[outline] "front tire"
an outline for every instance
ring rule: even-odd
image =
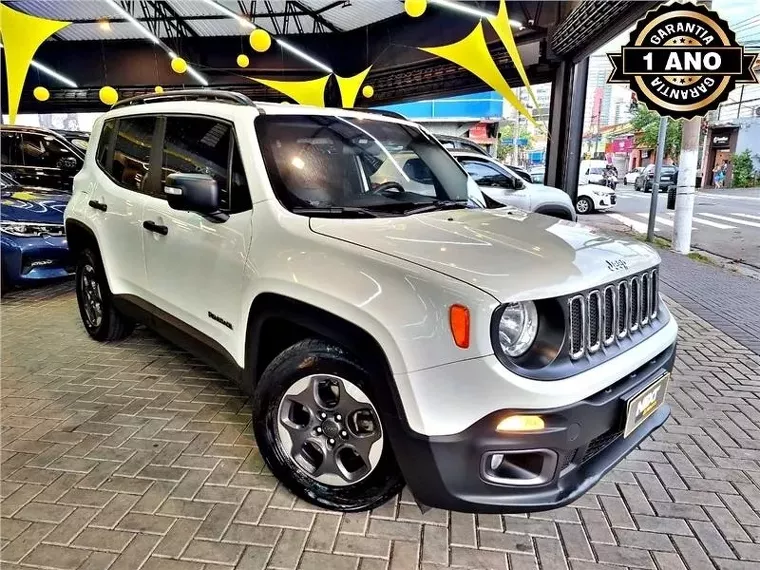
[[[320,340],[306,339],[286,349],[268,365],[256,387],[253,400],[253,431],[262,456],[272,473],[298,497],[323,508],[344,511],[364,511],[380,506],[398,494],[404,484],[371,394],[371,381],[386,381],[382,378],[373,379],[359,362],[339,347]]]
[[[593,202],[589,198],[585,196],[580,196],[576,201],[576,212],[580,215],[588,214],[593,213],[594,209]]]
[[[100,258],[92,249],[85,249],[78,258],[75,281],[76,291],[80,314],[84,326],[90,336],[94,339],[100,341],[116,341],[125,338],[131,334],[135,325],[134,321],[119,313],[113,303],[113,297],[108,285]]]

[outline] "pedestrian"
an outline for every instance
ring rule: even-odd
[[[723,169],[717,164],[713,170],[713,176],[714,184],[715,188],[722,188],[723,180],[725,175]]]

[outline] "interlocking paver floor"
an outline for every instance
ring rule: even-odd
[[[679,305],[670,305],[681,325],[679,355],[669,398],[674,414],[667,424],[576,504],[559,510],[527,516],[478,516],[434,510],[422,515],[408,493],[370,513],[342,515],[317,509],[295,498],[268,473],[251,438],[249,405],[234,386],[187,354],[143,329],[122,343],[103,345],[89,340],[81,327],[70,283],[12,294],[2,301],[2,412],[0,560],[3,570],[20,567],[71,570],[166,570],[295,569],[342,570],[472,568],[552,569],[760,569],[760,357]]]

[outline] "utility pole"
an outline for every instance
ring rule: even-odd
[[[513,158],[512,163],[514,166],[518,166],[518,150],[520,119],[520,113],[515,110],[515,124],[513,128]],[[517,95],[519,100],[522,101],[522,88],[517,88]]]
[[[682,254],[688,254],[690,250],[693,212],[695,199],[697,169],[699,150],[699,141],[701,130],[701,117],[696,117],[683,122],[682,131],[681,150],[679,159],[673,239],[673,250]]]
[[[695,117],[689,120],[684,120],[682,124],[681,150],[679,158],[678,168],[673,238],[673,250],[682,254],[686,254],[690,252],[693,212],[695,199],[697,168],[699,152],[699,142],[701,130],[701,117]],[[712,8],[712,0],[698,2],[708,8]]]
[[[664,155],[665,143],[667,132],[668,117],[660,117],[658,136],[658,141],[654,177],[652,188],[652,194],[650,204],[650,209],[648,222],[647,241],[651,242],[654,238],[654,234],[657,211],[657,206],[660,182],[661,170]]]

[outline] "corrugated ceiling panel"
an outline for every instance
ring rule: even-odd
[[[30,14],[51,19],[63,20],[92,19],[114,17],[118,17],[118,11],[107,2],[100,0],[17,0],[10,2],[5,2],[8,6]]]
[[[365,25],[383,20],[403,12],[404,8],[402,2],[391,0],[353,0],[346,6],[338,6],[322,13],[321,15],[342,30],[351,30]],[[317,10],[331,4],[335,0],[301,0],[303,4],[313,10]]]
[[[125,22],[121,23],[112,23],[109,30],[103,30],[98,23],[74,23],[58,32],[57,36],[64,40],[74,41],[99,40],[141,39],[146,37],[130,23]]]
[[[247,44],[247,37],[252,30],[243,26],[235,19],[229,18],[220,20],[193,20],[187,22],[199,35],[206,36],[232,36],[239,35],[244,38]],[[275,33],[270,20],[257,22],[257,25],[265,29],[271,33]]]

